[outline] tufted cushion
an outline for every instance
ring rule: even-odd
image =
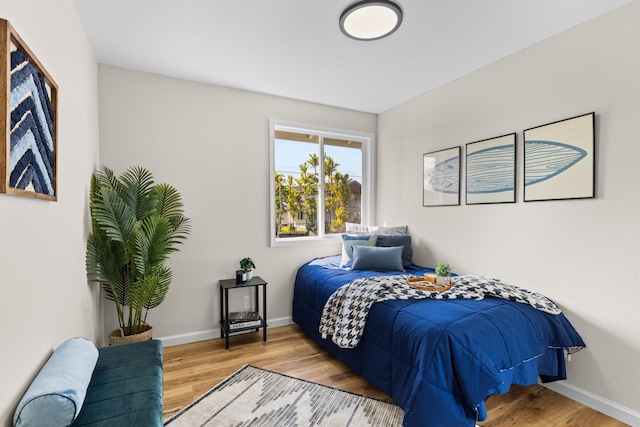
[[[14,427],[46,427],[69,426],[77,416],[83,404],[88,386],[98,359],[98,351],[92,342],[82,338],[73,338],[66,341],[57,348],[33,381],[20,402],[14,415]]]
[[[114,346],[103,347],[99,348],[99,356],[82,410],[71,427],[105,427],[110,426],[127,427],[131,426],[158,427],[163,426],[163,360],[162,343],[158,339]]]

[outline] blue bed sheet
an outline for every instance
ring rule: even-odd
[[[413,265],[403,272],[352,271],[335,267],[335,258],[324,258],[307,263],[298,270],[295,282],[293,306],[293,319],[304,331],[332,354],[395,400],[405,410],[404,427],[474,426],[477,420],[485,419],[484,401],[490,394],[507,392],[512,384],[528,385],[537,383],[538,376],[544,382],[566,378],[563,348],[584,347],[584,342],[563,314],[551,315],[524,304],[493,298],[478,301],[460,300],[394,300],[375,303],[371,308],[361,341],[355,349],[342,349],[333,344],[330,337],[322,339],[318,330],[324,304],[335,290],[357,278],[394,274],[409,274],[420,276],[434,270]]]

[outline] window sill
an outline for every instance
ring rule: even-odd
[[[273,247],[303,246],[314,245],[320,245],[341,243],[341,234],[336,234],[328,236],[320,237],[298,237],[286,238],[272,239],[270,246]]]

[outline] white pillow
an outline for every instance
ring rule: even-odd
[[[369,226],[346,222],[346,233],[354,235],[375,233],[379,235],[409,235],[408,229],[408,225],[400,226],[389,227],[379,226]]]
[[[347,222],[345,224],[347,234],[355,234],[359,233],[364,234],[375,233],[379,227],[375,226],[368,226],[355,223],[351,223]]]

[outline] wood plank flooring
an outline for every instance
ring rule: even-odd
[[[230,339],[230,349],[226,351],[224,339],[210,340],[164,348],[164,418],[168,418],[189,404],[244,365],[248,364],[280,373],[391,402],[391,398],[377,389],[321,348],[304,334],[297,325],[268,329],[268,342],[262,343],[262,332],[233,335]],[[538,385],[525,387],[515,386],[505,395],[493,395],[487,401],[488,421],[478,423],[483,427],[526,426],[576,426],[622,427],[627,425]]]

